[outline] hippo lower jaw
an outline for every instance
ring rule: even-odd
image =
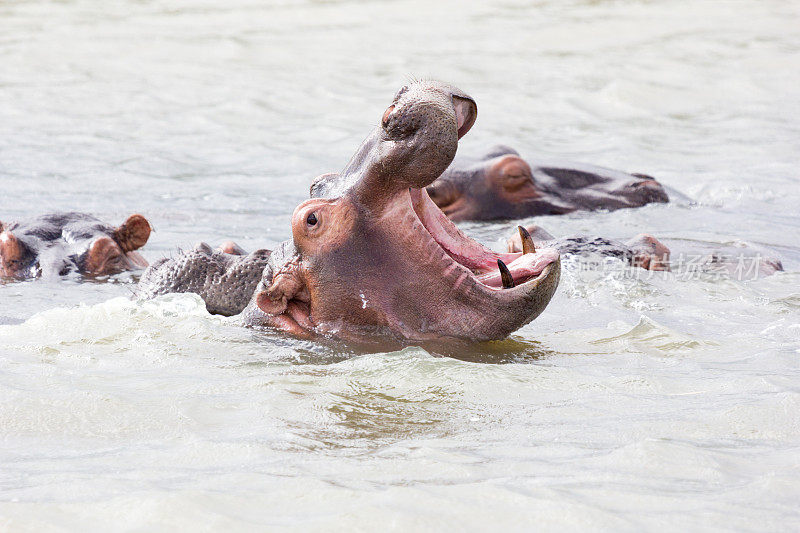
[[[560,276],[560,255],[550,247],[527,253],[495,253],[463,234],[444,214],[431,199],[425,189],[412,188],[398,196],[393,207],[383,215],[392,224],[407,226],[409,241],[417,243],[405,251],[406,262],[419,267],[419,282],[442,286],[446,298],[441,301],[445,307],[426,318],[426,327],[415,326],[411,331],[402,331],[404,337],[420,340],[449,338],[479,340],[494,340],[501,339],[536,318],[545,308],[555,292]],[[502,262],[510,276],[504,282],[498,262]],[[420,308],[426,308],[427,303],[421,303]]]

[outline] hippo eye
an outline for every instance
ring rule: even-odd
[[[313,226],[317,224],[318,220],[315,214],[316,213],[311,212],[307,217],[307,223],[309,226]]]

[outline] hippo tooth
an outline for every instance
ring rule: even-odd
[[[498,259],[497,261],[498,267],[500,271],[502,283],[504,289],[513,288],[514,286],[514,280],[512,275],[509,270],[505,264],[502,260]]]
[[[521,239],[522,246],[522,250],[523,254],[535,253],[535,246],[531,236],[529,232],[522,226],[518,226],[519,231]]]

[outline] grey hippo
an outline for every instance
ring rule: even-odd
[[[506,247],[509,252],[521,252],[539,247],[546,247],[555,248],[561,255],[577,255],[581,256],[594,255],[617,258],[635,267],[639,267],[648,270],[670,270],[670,249],[660,241],[651,235],[642,233],[624,242],[603,237],[580,235],[557,238],[538,225],[533,224],[525,226],[518,226],[518,230],[511,234],[506,240]]]
[[[515,219],[543,215],[557,215],[577,211],[614,210],[641,206],[655,202],[669,202],[669,197],[663,186],[652,177],[644,174],[632,174],[581,163],[540,160],[525,161],[515,149],[500,145],[490,149],[481,158],[458,157],[440,177],[427,187],[428,195],[453,221]]]
[[[148,241],[151,230],[150,224],[142,215],[134,214],[118,227],[111,226],[91,215],[77,212],[68,212],[43,215],[32,219],[15,222],[0,223],[0,277],[17,280],[37,277],[41,275],[65,275],[73,271],[88,276],[103,276],[146,267],[148,262],[136,251]]]
[[[673,257],[672,250],[664,243],[650,234],[642,233],[624,242],[599,236],[579,235],[557,238],[539,226],[534,224],[519,227],[506,240],[506,247],[509,252],[526,252],[539,247],[555,248],[562,256],[571,255],[585,257],[614,257],[632,266],[655,271],[672,271],[685,275],[709,275],[742,281],[768,276],[784,270],[780,259],[773,250],[760,246],[739,241],[724,245],[692,242],[690,247],[682,249],[678,257]]]
[[[359,341],[378,337],[410,342],[454,339],[472,341],[501,339],[536,318],[550,302],[560,280],[560,255],[552,248],[540,248],[530,253],[495,253],[463,234],[432,201],[425,189],[453,162],[459,140],[474,124],[478,110],[472,98],[455,87],[433,81],[416,81],[399,90],[373,130],[341,173],[321,175],[312,185],[312,198],[297,206],[291,220],[292,238],[273,251],[261,250],[244,255],[200,245],[173,258],[163,259],[148,267],[140,281],[138,293],[143,299],[170,292],[192,292],[201,295],[209,312],[237,316],[247,326],[270,326],[306,339],[320,336]]]

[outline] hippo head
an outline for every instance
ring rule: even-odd
[[[669,200],[662,186],[652,177],[642,174],[632,174],[583,164],[530,164],[511,148],[501,145],[493,148],[479,160],[458,160],[438,179],[427,187],[429,195],[448,217],[456,221],[526,218],[531,216],[563,214],[578,210],[616,209],[641,206],[653,202],[665,202]]]
[[[648,270],[665,271],[671,270],[670,265],[670,249],[655,237],[651,235],[642,233],[636,236],[625,243],[630,249],[630,255],[629,260],[632,265]]]
[[[401,89],[381,117],[380,123],[340,174],[323,175],[312,184],[312,198],[297,206],[292,217],[293,241],[272,256],[277,259],[254,299],[269,324],[301,335],[315,332],[353,339],[380,333],[416,342],[446,338],[476,340],[501,339],[538,316],[550,301],[560,279],[559,253],[547,248],[530,253],[494,253],[463,234],[432,201],[425,189],[449,166],[456,152],[458,141],[474,123],[478,108],[470,97],[454,87],[431,81],[413,83]]]
[[[529,216],[532,210],[540,214],[555,214],[570,211],[568,207],[552,203],[535,184],[531,167],[515,150],[504,146],[497,146],[478,161],[464,161],[454,165],[441,177],[426,188],[429,196],[444,213],[453,220],[485,220],[503,218],[519,218]]]
[[[64,213],[42,216],[29,221],[5,225],[0,222],[0,277],[22,279],[37,276],[43,272],[64,274],[72,270],[89,275],[108,275],[147,266],[146,262],[135,250],[144,245],[148,239],[151,229],[146,219],[140,215],[133,215],[117,228],[104,224],[92,216],[80,213]]]

